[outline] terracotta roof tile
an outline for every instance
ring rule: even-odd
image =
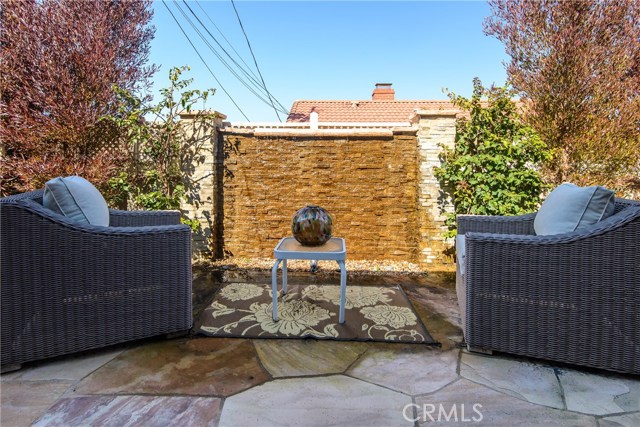
[[[308,122],[310,113],[314,111],[318,113],[318,121],[323,122],[409,122],[416,109],[445,110],[458,110],[450,101],[424,100],[362,100],[358,101],[344,100],[299,100],[294,102],[287,120],[289,122]]]

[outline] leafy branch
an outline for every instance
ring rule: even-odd
[[[179,209],[181,202],[186,198],[187,190],[185,183],[188,179],[187,173],[188,167],[185,163],[184,159],[193,157],[190,152],[197,148],[192,142],[195,127],[213,118],[213,114],[198,112],[191,123],[193,127],[187,128],[180,121],[180,114],[190,113],[197,104],[204,105],[209,96],[214,93],[213,89],[206,90],[188,89],[194,79],[181,79],[181,74],[190,67],[185,66],[178,68],[172,68],[169,73],[170,86],[160,90],[161,100],[155,105],[148,104],[129,91],[118,87],[114,88],[117,95],[118,108],[116,114],[103,117],[104,120],[114,123],[127,140],[129,152],[128,167],[108,182],[113,191],[112,200],[120,204],[128,204],[130,208],[136,208],[154,210]],[[183,219],[183,223],[190,224],[195,231],[199,223],[195,220]]]
[[[455,144],[453,148],[442,146],[441,167],[436,168],[435,175],[454,204],[454,212],[447,213],[447,238],[456,234],[456,214],[498,215],[516,215],[534,211],[539,205],[541,192],[546,188],[538,169],[542,163],[550,160],[552,153],[533,129],[522,121],[512,98],[513,92],[508,86],[484,88],[480,80],[476,77],[473,81],[473,94],[470,100],[453,93],[448,94],[454,104],[468,113],[468,117],[457,121]]]

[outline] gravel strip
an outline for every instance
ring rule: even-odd
[[[348,273],[369,274],[375,275],[382,274],[386,275],[393,274],[428,274],[425,270],[421,269],[418,264],[405,262],[370,260],[346,260],[346,266]],[[226,259],[211,261],[202,261],[198,263],[199,265],[230,269],[259,270],[269,270],[273,267],[274,259],[268,258],[226,258]],[[303,260],[288,260],[287,265],[289,271],[309,271],[311,262]],[[339,269],[337,265],[334,261],[318,261],[318,272],[323,272],[338,271]]]

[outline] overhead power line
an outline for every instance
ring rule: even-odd
[[[273,107],[272,103],[260,94],[255,91],[258,90],[267,92],[267,96],[269,96],[268,92],[256,79],[249,75],[247,71],[236,61],[231,56],[211,33],[187,3],[184,4],[199,23],[222,50],[249,80],[247,83],[238,73],[222,56],[208,40],[178,3],[174,3],[176,7],[183,17],[211,51],[230,72],[251,92],[264,103]],[[287,114],[287,110],[281,106],[283,112]],[[255,89],[250,86],[251,83],[255,88]]]
[[[234,68],[230,65],[207,39],[177,2],[175,4],[177,8],[195,32],[199,35],[202,40],[220,61],[245,87],[266,104],[273,106],[270,100],[265,99],[262,95],[258,94],[255,89],[263,91],[268,98],[270,95],[267,90],[238,63],[226,50],[211,33],[200,19],[185,1],[185,5],[198,22],[215,42],[230,59],[235,65],[249,80],[248,82],[243,79]],[[250,87],[251,83],[255,88]],[[282,107],[285,112],[287,111]]]
[[[250,78],[246,72],[245,73],[256,85],[260,89],[270,96],[270,99],[276,102],[281,112],[288,115],[288,109],[280,103],[274,95],[267,89],[265,85],[261,85],[257,80],[259,78],[238,52],[202,6],[199,1],[196,0],[196,2],[209,21],[215,28],[244,65],[248,73],[252,73]],[[190,8],[189,8],[191,12],[196,18],[200,24],[221,48],[226,55],[244,72],[244,68],[238,64],[211,33],[204,24]],[[187,7],[189,7],[187,3]]]
[[[250,80],[254,82],[255,86],[262,90],[262,88],[255,75],[250,69],[247,70],[238,63],[211,33],[200,19],[191,8],[185,0],[183,0],[184,5],[188,8],[190,12],[202,27],[209,35],[222,51]],[[183,16],[192,27],[200,36],[210,49],[227,68],[239,78],[232,68],[222,57],[208,41],[187,15],[182,10],[178,3],[176,5],[183,15]],[[250,71],[253,75],[253,76],[249,74]]]
[[[181,25],[176,17],[167,5],[165,0],[161,1],[165,7],[171,15],[183,34],[187,39],[189,43],[210,73],[223,91],[229,98],[246,120],[250,122],[250,120],[235,101],[233,98],[224,87],[219,80],[215,75],[201,55]]]
[[[204,8],[203,8],[198,0],[195,1],[195,2],[203,13],[204,13],[208,20],[222,37],[226,42],[229,47],[233,50],[236,55],[245,66],[250,73],[257,79],[259,77],[252,71],[250,66],[246,63],[242,57],[237,51],[215,23],[211,18]]]
[[[234,0],[231,0],[231,2],[241,28],[246,40],[257,70],[262,82],[262,84],[269,97],[271,104],[280,122],[281,120],[278,111],[273,103],[273,99],[272,99],[271,95],[267,89],[266,84],[258,66],[258,64],[253,51],[247,35],[237,10],[235,4]]]

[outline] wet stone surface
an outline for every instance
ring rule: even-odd
[[[601,419],[599,422],[599,427],[636,427],[640,426],[640,412],[636,413],[610,417]]]
[[[218,338],[184,339],[154,343],[125,352],[80,382],[76,389],[78,394],[141,394],[225,396],[239,392],[268,380],[269,376],[260,366],[253,345],[249,340]]]
[[[440,343],[442,350],[448,350],[460,347],[463,340],[463,335],[460,326],[460,316],[457,301],[452,301],[456,292],[448,289],[442,289],[434,291],[432,287],[412,287],[404,290],[409,298],[416,312],[432,337],[436,342]],[[439,298],[430,298],[431,295],[437,295]]]
[[[102,426],[106,427],[135,426],[173,426],[177,427],[213,425],[219,417],[221,400],[216,398],[194,397],[119,396],[84,396],[62,399],[37,421],[33,426],[40,427],[63,426]]]
[[[54,360],[40,361],[26,365],[20,370],[8,374],[2,375],[2,382],[9,381],[38,381],[57,380],[76,381],[85,377],[122,353],[125,350],[122,348],[98,352],[94,351],[72,355]]]
[[[281,377],[330,374],[342,373],[351,365],[369,348],[368,344],[360,342],[336,341],[325,341],[309,339],[303,340],[286,340],[275,339],[271,340],[254,340],[255,347],[263,366],[267,369],[274,378]]]
[[[416,416],[419,426],[423,426],[470,425],[481,427],[532,427],[536,426],[555,427],[579,426],[584,427],[597,426],[595,418],[591,416],[564,411],[534,404],[503,394],[467,380],[461,379],[432,395],[423,396],[416,399]]]
[[[600,415],[615,413],[640,411],[640,379],[627,379],[620,376],[606,376],[571,370],[561,369],[558,376],[564,391],[567,407],[570,410],[584,413]]]
[[[366,382],[340,375],[324,377],[287,379],[279,379],[228,398],[225,402],[220,422],[220,427],[234,427],[238,426],[251,427],[298,427],[355,426],[378,427],[410,426],[414,424],[403,418],[402,413],[403,408],[411,403],[411,397]]]
[[[422,345],[396,344],[382,344],[372,348],[346,373],[351,376],[411,395],[416,395],[434,392],[457,379],[458,351],[443,351]]]
[[[503,358],[496,356],[486,356],[463,352],[461,358],[460,373],[462,377],[512,396],[529,402],[554,408],[564,408],[561,388],[553,368],[547,365]]]
[[[28,426],[45,412],[52,405],[72,386],[72,382],[68,381],[55,381],[21,382],[3,382],[1,386],[1,400],[0,425],[5,426],[17,427]]]
[[[454,326],[461,328],[460,311],[458,305],[457,298],[454,290],[446,288],[440,288],[433,286],[405,286],[403,283],[403,288],[407,294],[414,303],[414,306],[419,306],[426,311],[440,314],[444,319]]]

